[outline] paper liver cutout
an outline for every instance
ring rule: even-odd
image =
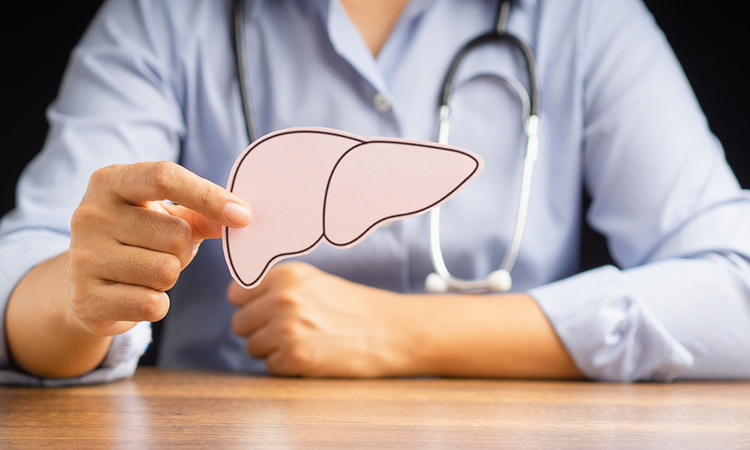
[[[336,130],[321,128],[291,128],[269,134],[257,140],[238,157],[230,174],[227,188],[248,203],[252,212],[252,219],[249,225],[241,229],[225,228],[223,238],[224,254],[233,278],[245,288],[256,287],[273,264],[285,258],[309,253],[323,240],[336,247],[347,248],[363,240],[383,222],[415,216],[443,203],[477,176],[483,168],[483,160],[478,155],[460,148],[413,140],[390,138],[366,138]]]

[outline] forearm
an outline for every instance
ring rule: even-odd
[[[6,314],[6,336],[10,352],[15,363],[22,369],[34,375],[52,378],[61,378],[77,376],[90,371],[97,367],[105,357],[112,340],[112,336],[97,336],[85,331],[78,322],[69,304],[70,285],[68,267],[68,254],[65,253],[38,265],[27,274],[17,286],[10,298]]]
[[[462,295],[444,296],[415,296],[410,303],[403,318],[410,324],[406,350],[408,354],[405,373],[462,377],[514,378],[578,378],[582,377],[542,311],[530,296],[522,294],[506,294],[487,296]]]

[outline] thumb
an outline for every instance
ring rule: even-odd
[[[186,221],[190,225],[192,232],[194,246],[198,246],[205,239],[214,239],[222,237],[222,224],[212,220],[197,212],[180,205],[177,205],[166,202],[162,202],[161,204],[167,212],[171,215],[179,217]]]

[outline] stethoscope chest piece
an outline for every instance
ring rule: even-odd
[[[425,289],[428,293],[437,294],[443,294],[451,290],[481,293],[484,292],[506,292],[510,290],[512,286],[512,278],[509,271],[503,269],[499,269],[489,274],[486,280],[486,287],[477,289],[467,289],[463,290],[450,286],[446,278],[435,272],[429,274],[425,281]]]

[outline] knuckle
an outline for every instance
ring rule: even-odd
[[[163,318],[167,314],[168,305],[165,300],[166,294],[154,292],[146,295],[142,298],[140,306],[140,312],[144,319],[150,321],[157,321]]]
[[[266,362],[266,368],[267,372],[271,375],[281,376],[286,375],[282,369],[283,369],[278,357],[273,358],[267,358],[265,362]]]
[[[192,230],[189,224],[184,220],[180,218],[172,216],[168,216],[167,237],[170,247],[172,253],[178,256],[186,252],[192,250]]]
[[[109,184],[111,175],[115,166],[107,166],[102,168],[95,170],[91,175],[89,179],[89,186],[94,187],[98,187],[105,186]]]
[[[281,279],[288,282],[293,282],[297,278],[298,274],[297,265],[299,263],[293,262],[288,262],[276,266],[276,276]]]
[[[272,308],[278,310],[282,310],[289,314],[295,315],[299,310],[299,302],[295,296],[288,292],[281,294],[272,298],[271,302],[272,304]]]
[[[289,367],[298,371],[306,368],[310,364],[312,359],[310,353],[304,346],[297,344],[289,346],[286,352],[285,358]]]
[[[149,168],[147,175],[147,182],[156,188],[160,191],[166,191],[169,187],[173,185],[178,175],[179,166],[169,161],[161,161],[153,163]]]
[[[170,254],[161,254],[163,255],[157,258],[155,266],[152,270],[156,287],[166,289],[171,288],[176,282],[179,277],[182,268],[181,263],[178,258]]]
[[[302,284],[303,282],[311,277],[316,269],[312,266],[306,263],[299,261],[289,261],[274,267],[275,271],[273,274],[273,278],[277,281],[287,285],[294,286]]]
[[[71,233],[72,233],[86,226],[87,222],[86,217],[89,214],[88,211],[85,211],[86,208],[79,206],[73,213],[71,217],[70,225],[71,229]]]
[[[296,376],[298,372],[296,368],[291,366],[288,362],[281,357],[271,359],[266,359],[266,365],[267,371],[270,375],[284,377],[291,377]]]
[[[93,172],[89,179],[89,182],[86,193],[84,196],[84,201],[92,195],[94,195],[109,191],[116,187],[120,184],[123,173],[121,169],[123,165],[116,164],[100,168]]]
[[[299,328],[295,322],[287,320],[278,325],[277,331],[280,336],[288,340],[292,340],[296,338],[301,334]]]
[[[203,211],[212,211],[216,209],[216,205],[218,205],[219,197],[215,191],[215,190],[208,187],[204,187],[198,194],[199,204]]]
[[[101,266],[101,258],[91,251],[83,249],[78,246],[71,245],[68,254],[68,267],[71,285],[80,289],[79,293],[84,292],[88,287],[91,280],[96,277],[96,272]]]
[[[308,362],[306,356],[307,352],[297,346],[289,348],[281,349],[278,354],[266,359],[266,366],[269,373],[273,375],[282,376],[295,376],[306,372]]]
[[[255,358],[257,358],[262,357],[262,353],[260,350],[259,343],[258,343],[253,339],[247,339],[245,347],[246,347],[246,352],[251,356]]]
[[[226,296],[230,304],[236,307],[238,307],[244,304],[244,296],[236,289],[228,288]]]
[[[100,221],[100,215],[96,209],[96,208],[86,204],[82,204],[73,212],[70,223],[71,229],[71,233],[82,232],[87,232],[98,227],[92,226]]]
[[[230,325],[234,333],[239,336],[243,336],[245,334],[244,321],[243,317],[241,317],[239,311],[234,314],[230,320]]]
[[[89,252],[81,250],[76,247],[73,247],[69,249],[68,259],[69,257],[69,264],[71,271],[72,275],[74,275],[82,268],[89,266],[94,260],[93,256]]]
[[[253,340],[248,338],[245,342],[245,350],[247,354],[253,357],[257,357],[254,351],[255,349],[255,345],[253,344]]]

